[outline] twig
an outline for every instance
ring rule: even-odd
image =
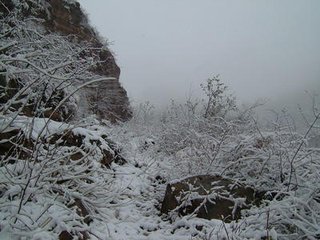
[[[226,226],[224,222],[225,221],[222,221],[223,227],[226,233],[227,237],[228,240],[230,240],[230,238],[228,232],[226,228]]]
[[[315,118],[313,122],[308,129],[300,143],[297,149],[290,162],[290,173],[288,185],[287,191],[291,190],[290,189],[290,187],[292,179],[293,171],[294,173],[293,163],[296,157],[304,143],[304,141],[311,130],[319,118],[320,116],[320,111],[317,116]]]

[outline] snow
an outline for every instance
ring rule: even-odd
[[[1,127],[7,126],[8,121],[12,123],[10,125],[11,129],[17,128],[15,129],[20,129],[27,135],[25,136],[29,136],[33,139],[37,139],[39,137],[49,136],[55,133],[61,133],[65,130],[71,127],[70,126],[70,125],[65,123],[59,122],[54,121],[47,118],[32,118],[24,116],[18,116],[12,122],[12,119],[8,118],[4,118],[0,119],[0,129],[4,129]]]
[[[203,113],[195,108],[190,111],[187,105],[172,105],[168,112],[160,117],[152,113],[152,107],[147,104],[136,110],[134,118],[130,122],[112,125],[93,116],[67,123],[44,118],[23,116],[23,112],[12,106],[26,103],[43,92],[49,96],[61,80],[67,79],[84,85],[69,87],[63,86],[65,96],[59,104],[71,97],[75,98],[68,104],[73,104],[85,115],[87,106],[77,105],[85,94],[76,92],[85,85],[102,79],[91,80],[93,76],[86,71],[91,65],[83,65],[70,50],[82,51],[78,46],[70,45],[60,36],[49,35],[45,37],[35,30],[32,25],[21,22],[15,30],[19,36],[12,46],[8,37],[0,48],[13,48],[0,56],[1,62],[11,75],[25,78],[26,86],[19,91],[27,90],[24,98],[17,94],[0,107],[0,133],[7,133],[17,129],[22,131],[26,139],[15,136],[10,139],[1,139],[0,143],[9,145],[11,149],[0,155],[0,239],[58,239],[61,232],[81,233],[85,232],[93,239],[155,240],[162,239],[175,240],[184,239],[211,240],[230,239],[257,240],[269,236],[272,240],[319,239],[320,233],[320,148],[310,140],[298,133],[283,119],[273,123],[273,128],[259,129],[252,116],[230,117],[203,118]],[[193,214],[182,216],[173,211],[167,216],[161,215],[160,208],[168,183],[176,183],[189,177],[203,174],[217,174],[258,189],[277,193],[273,200],[265,200],[262,204],[243,211],[241,219],[228,223],[218,220],[199,219]],[[127,162],[122,165],[113,162],[109,168],[100,163],[103,149],[111,154],[115,153],[113,146],[117,147],[121,155]],[[46,140],[55,135],[60,136],[67,132],[81,138],[80,146],[62,146],[62,141],[52,143]],[[78,160],[70,157],[75,153],[82,153]],[[244,199],[235,199],[237,205],[244,204]],[[198,193],[190,193],[190,199],[199,197]],[[32,146],[24,146],[24,140],[30,140]],[[312,136],[320,136],[317,128]],[[21,153],[21,149],[28,150],[26,156]],[[75,4],[74,0],[65,0],[70,4]],[[40,1],[44,8],[48,7],[44,1]],[[88,217],[79,211],[88,211]],[[39,52],[34,50],[36,41]],[[25,1],[14,1],[17,5]],[[27,63],[33,68],[26,69]],[[43,63],[48,68],[41,68]],[[48,84],[48,89],[41,89]],[[214,193],[207,197],[214,197]]]
[[[109,147],[101,136],[107,136],[122,148],[122,155],[128,162],[124,165],[111,164],[111,169],[102,168],[95,158],[90,159],[90,168],[95,170],[89,175],[81,173],[86,169],[85,165],[66,165],[60,167],[65,179],[74,179],[82,191],[57,185],[52,185],[56,191],[64,191],[63,196],[49,194],[51,177],[42,180],[50,185],[37,184],[37,175],[45,166],[40,163],[32,165],[33,172],[29,186],[25,193],[28,197],[34,196],[30,202],[26,202],[20,214],[19,220],[31,229],[29,233],[18,234],[5,227],[9,216],[17,211],[20,202],[15,197],[20,194],[24,185],[11,185],[5,192],[5,197],[13,200],[9,203],[1,200],[1,238],[14,239],[19,236],[24,236],[28,239],[56,239],[58,231],[76,229],[89,230],[93,239],[130,239],[134,240],[161,239],[204,239],[217,240],[229,237],[231,239],[259,239],[268,235],[274,239],[296,239],[296,234],[291,235],[282,233],[286,224],[294,225],[307,235],[313,235],[319,231],[319,212],[314,211],[319,208],[319,202],[313,201],[311,195],[319,181],[319,172],[315,169],[309,167],[308,155],[299,157],[296,167],[299,174],[303,169],[303,174],[299,176],[299,183],[309,187],[293,192],[286,192],[287,196],[281,199],[270,201],[268,205],[264,205],[247,210],[244,218],[236,222],[224,223],[219,220],[210,220],[200,219],[190,215],[184,217],[173,214],[171,220],[159,214],[159,209],[168,182],[175,183],[188,177],[207,172],[208,168],[202,169],[198,168],[197,172],[181,175],[181,159],[178,154],[174,157],[162,148],[163,135],[168,133],[150,123],[150,126],[132,121],[128,123],[115,126],[104,126],[89,118],[79,125],[62,123],[43,118],[30,118],[23,116],[19,116],[10,123],[10,128],[20,128],[33,139],[42,138],[69,130],[75,135],[84,136],[83,140],[85,145],[93,144],[92,140],[99,140],[105,147]],[[74,209],[69,209],[64,202],[69,198],[72,205],[72,199],[82,199],[91,213],[92,221],[89,226],[79,224],[81,220]],[[240,136],[241,148],[234,141],[239,141],[234,135],[231,140],[226,139],[226,145],[220,145],[221,149],[236,149],[241,152],[245,150],[247,145],[255,143],[255,136],[246,136],[242,132]],[[194,152],[178,143],[176,147],[181,148],[179,151],[185,162],[196,156]],[[0,169],[2,173],[18,171],[24,169],[23,161],[19,161],[16,165],[11,165]],[[240,156],[239,165],[248,160],[251,167],[256,168],[247,157]],[[165,183],[155,181],[156,175],[166,179]],[[77,182],[82,178],[91,179],[94,183]],[[29,180],[27,176],[13,181],[22,183],[24,179]],[[7,124],[9,119],[1,119],[1,126]],[[279,135],[274,135],[271,142],[283,136]],[[237,204],[242,204],[245,199],[237,199]],[[201,140],[204,145],[206,136],[202,134]],[[296,219],[291,219],[289,214],[295,214]],[[271,225],[266,230],[267,218]],[[144,145],[152,140],[155,144]],[[3,182],[9,181],[2,175]],[[51,227],[55,227],[55,232],[50,231]],[[194,129],[190,134],[195,137]],[[63,153],[63,147],[57,156]],[[242,175],[247,171],[242,168]],[[36,229],[33,222],[38,222]],[[172,129],[166,129],[170,134]],[[271,137],[272,134],[263,133]],[[268,168],[268,161],[264,167]],[[265,186],[261,180],[261,187]],[[191,193],[191,197],[198,196]],[[277,221],[282,224],[276,226]],[[223,154],[229,154],[226,150]],[[235,166],[231,165],[230,170]],[[301,211],[303,206],[305,210]]]
[[[9,126],[4,130],[20,129],[34,140],[44,139],[55,134],[61,134],[66,131],[70,131],[76,136],[82,136],[83,146],[82,153],[86,154],[85,149],[91,149],[94,154],[82,159],[79,163],[70,161],[60,166],[59,162],[69,157],[72,147],[62,146],[58,148],[53,145],[39,147],[38,158],[39,162],[28,162],[28,167],[25,160],[20,160],[6,166],[0,166],[1,178],[3,185],[0,203],[0,239],[17,239],[22,236],[28,239],[56,239],[61,231],[87,231],[92,239],[130,239],[134,240],[165,239],[171,240],[182,239],[214,240],[227,239],[260,239],[269,235],[272,239],[296,239],[301,236],[317,236],[320,232],[319,222],[320,218],[320,204],[315,196],[319,193],[319,149],[311,148],[302,149],[294,163],[297,176],[294,180],[302,187],[287,191],[288,182],[281,183],[275,176],[279,168],[278,154],[282,154],[283,160],[284,174],[288,174],[292,153],[287,150],[295,150],[303,138],[297,134],[289,134],[285,132],[260,132],[269,140],[260,148],[254,147],[259,136],[239,129],[229,136],[208,135],[207,123],[185,125],[184,119],[176,119],[168,125],[158,122],[154,119],[145,122],[135,119],[129,122],[111,126],[102,124],[93,116],[71,124],[59,122],[44,118],[32,118],[18,115],[15,119],[8,117],[0,119],[0,127]],[[243,218],[228,224],[218,220],[199,219],[194,215],[180,216],[176,213],[165,216],[160,214],[161,203],[168,183],[176,183],[186,178],[209,173],[219,172],[240,182],[244,182],[263,190],[279,190],[278,197],[273,200],[266,201],[260,206],[243,211]],[[112,162],[110,169],[100,166],[96,142],[101,142],[101,147],[111,150],[106,136],[121,148],[121,154],[128,162],[122,166]],[[79,216],[75,207],[70,207],[75,203],[75,199],[80,199],[90,214],[92,221],[89,225],[83,223],[83,216]],[[18,213],[22,191],[28,201],[24,201],[22,210]],[[235,199],[238,205],[242,205],[245,199]],[[10,219],[16,216],[18,220],[14,225]],[[198,194],[192,193],[189,197],[196,198]],[[157,175],[165,181],[156,181]],[[288,231],[288,226],[293,226],[292,230]],[[63,183],[56,184],[57,179]]]

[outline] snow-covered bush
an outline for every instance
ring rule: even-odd
[[[73,95],[64,100],[70,92],[76,89],[76,87],[97,78],[89,70],[100,60],[89,57],[87,53],[93,48],[90,44],[80,44],[67,37],[60,36],[56,34],[49,34],[37,24],[34,22],[39,20],[26,18],[22,21],[15,16],[15,12],[12,12],[9,16],[0,20],[2,28],[0,30],[1,38],[0,57],[1,63],[0,67],[1,85],[0,94],[2,114],[9,114],[10,112],[21,113],[31,116],[48,117],[58,120],[64,120],[68,119],[76,114],[79,101],[81,100],[81,106],[86,104],[85,98]],[[52,112],[61,102],[61,106],[54,113]]]
[[[307,139],[311,131],[315,137],[319,134],[319,111],[314,107],[314,115],[304,135],[297,133],[286,115],[279,115],[269,128],[262,127],[254,120],[253,107],[237,110],[233,97],[227,94],[225,85],[216,76],[203,85],[207,99],[200,101],[189,100],[184,104],[172,103],[165,113],[157,116],[149,103],[142,104],[131,121],[111,127],[102,126],[94,116],[81,121],[75,117],[70,123],[54,121],[69,120],[76,111],[83,113],[94,106],[82,101],[84,97],[80,93],[83,86],[103,80],[89,71],[99,61],[98,56],[88,57],[87,51],[91,51],[91,45],[76,42],[69,38],[46,33],[33,22],[39,19],[27,18],[22,21],[17,19],[17,15],[29,10],[27,2],[37,3],[34,1],[12,1],[23,3],[0,17],[0,224],[0,238],[17,239],[56,239],[63,236],[67,238],[120,239],[204,239],[208,240],[237,239],[320,239],[320,179],[319,170],[320,149],[314,145],[309,147]],[[159,216],[159,202],[163,196],[167,181],[200,174],[218,174],[269,192],[271,197],[258,206],[242,212],[242,218],[237,222],[226,223],[216,220],[197,219],[192,216],[178,217],[170,222]],[[118,154],[116,145],[108,139],[109,135],[123,145],[123,152],[128,164],[122,166],[109,162],[122,159]]]
[[[104,133],[96,127],[88,125],[77,126],[58,122],[45,118],[33,118],[20,116],[13,119],[1,119],[0,123],[2,127],[10,121],[10,126],[1,132],[1,136],[9,135],[10,139],[2,139],[1,148],[7,151],[1,152],[1,163],[0,167],[1,175],[1,194],[0,207],[1,211],[0,232],[8,232],[12,238],[25,237],[31,238],[39,233],[49,233],[52,239],[63,233],[77,236],[90,234],[89,223],[101,220],[100,209],[106,208],[117,194],[118,189],[113,189],[112,170],[108,169],[116,153],[110,147],[109,141],[105,139]]]
[[[319,124],[319,112],[316,113],[307,130],[303,135],[295,131],[294,123],[285,111],[279,114],[272,124],[272,128],[261,127],[254,118],[251,108],[234,111],[232,115],[225,117],[208,117],[199,109],[193,107],[191,112],[190,106],[197,106],[196,102],[185,104],[172,104],[164,120],[161,121],[162,131],[160,131],[160,150],[167,155],[173,166],[168,178],[173,179],[195,175],[206,174],[216,174],[228,177],[252,186],[258,189],[270,192],[270,199],[258,208],[251,209],[239,223],[236,233],[232,235],[235,239],[247,237],[254,232],[261,232],[268,231],[270,237],[282,239],[302,239],[306,237],[313,239],[319,238],[320,220],[319,216],[320,209],[319,192],[320,192],[318,164],[320,156],[320,150],[316,148],[309,148],[307,142],[308,134]]]
[[[220,79],[219,75],[216,75],[211,78],[207,79],[207,81],[203,84],[201,84],[201,87],[207,97],[205,107],[204,116],[205,118],[212,117],[224,117],[228,112],[232,110],[236,110],[236,104],[235,99],[232,95],[227,92],[228,88]]]
[[[46,32],[37,22],[42,20],[22,15],[25,10],[29,10],[27,2],[16,0],[15,5],[0,21],[0,143],[0,239],[6,235],[11,239],[20,239],[24,237],[28,239],[57,239],[59,235],[67,235],[84,239],[92,234],[89,225],[102,218],[100,209],[108,207],[119,190],[112,187],[112,171],[108,168],[117,156],[105,134],[99,127],[92,127],[96,122],[88,124],[75,118],[81,104],[80,112],[85,113],[83,109],[85,101],[81,91],[84,87],[97,82],[113,79],[94,75],[90,71],[99,61],[98,56],[89,57],[92,46],[89,44],[76,42],[73,38]],[[66,124],[72,118],[72,124]]]

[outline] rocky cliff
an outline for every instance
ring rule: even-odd
[[[94,113],[100,118],[109,120],[113,122],[118,120],[123,121],[130,119],[131,114],[128,97],[126,92],[119,82],[120,70],[116,63],[115,59],[105,43],[101,39],[96,31],[89,25],[87,17],[83,12],[78,2],[71,0],[43,0],[39,1],[23,0],[18,1],[4,0],[0,8],[0,12],[2,16],[17,10],[19,4],[23,18],[35,17],[38,19],[34,23],[44,29],[48,34],[55,33],[65,36],[71,41],[90,46],[87,51],[83,52],[86,58],[90,57],[98,59],[97,63],[88,70],[95,74],[101,76],[114,78],[107,81],[103,81],[86,87],[82,92],[79,98],[81,101],[79,105],[86,105],[86,111],[82,106],[80,112],[77,113],[80,117],[89,113]]]
[[[78,3],[74,1],[52,0],[0,0],[0,183],[0,239],[53,239],[66,240],[95,238],[90,229],[94,225],[100,210],[111,205],[110,190],[115,175],[112,168],[128,163],[121,153],[121,147],[109,137],[110,126],[103,126],[99,118],[107,119],[113,122],[128,120],[131,115],[126,91],[122,88],[119,82],[120,71],[109,49],[90,26]],[[25,185],[13,196],[10,189],[19,187],[20,182]],[[106,217],[99,217],[98,226]],[[12,226],[10,229],[2,226]],[[97,116],[90,116],[93,112]]]
[[[112,121],[119,120],[128,120],[131,116],[127,94],[125,90],[121,85],[119,81],[120,69],[117,65],[113,56],[109,49],[106,48],[93,54],[99,54],[101,63],[93,69],[94,72],[105,76],[115,77],[116,79],[98,84],[94,89],[88,90],[92,93],[88,97],[90,102],[94,102],[95,108],[91,110],[99,116],[99,117],[108,119]],[[98,49],[104,46],[98,35],[88,23],[88,19],[81,9],[80,4],[74,1],[56,0],[47,0],[51,7],[48,8],[50,12],[50,18],[45,22],[45,26],[51,31],[58,32],[68,35],[72,34],[76,36],[79,41],[88,41],[95,45]]]

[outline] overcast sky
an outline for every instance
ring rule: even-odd
[[[80,3],[88,14],[92,25],[96,27],[100,34],[112,42],[111,48],[115,53],[117,62],[121,69],[121,81],[128,92],[130,98],[135,102],[149,100],[156,105],[166,103],[172,98],[177,99],[184,99],[190,95],[195,97],[199,94],[198,85],[214,74],[220,74],[221,78],[232,90],[240,101],[248,102],[258,98],[277,99],[290,99],[306,90],[320,91],[320,0],[159,0],[81,0]]]

